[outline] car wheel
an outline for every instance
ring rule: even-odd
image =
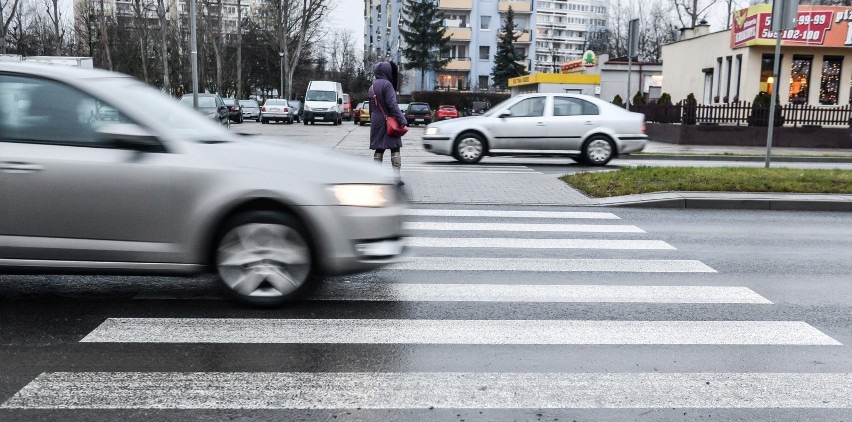
[[[596,166],[602,166],[608,163],[614,156],[614,146],[611,140],[605,137],[597,135],[599,136],[593,136],[584,143],[582,150],[582,159],[585,163]]]
[[[268,124],[268,123],[267,119],[262,119],[260,120],[262,124]]]
[[[303,120],[303,125],[308,125],[308,121],[307,120]]]
[[[473,133],[465,133],[467,134],[462,134],[456,142],[453,155],[459,161],[466,164],[474,164],[479,162],[482,158],[485,151],[485,143],[481,136]]]
[[[228,294],[240,301],[254,305],[278,305],[287,301],[301,297],[315,287],[319,278],[315,270],[312,249],[305,228],[295,217],[283,213],[264,211],[241,214],[230,220],[225,224],[216,244],[215,268],[222,284]]]

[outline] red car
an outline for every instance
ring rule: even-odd
[[[459,118],[459,113],[455,106],[451,105],[441,105],[436,112],[436,120],[439,121],[448,119]]]

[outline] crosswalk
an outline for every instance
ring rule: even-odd
[[[611,213],[464,209],[411,209],[406,227],[414,257],[365,278],[342,278],[323,285],[306,303],[319,307],[341,303],[368,304],[371,310],[396,309],[398,304],[437,303],[486,309],[492,307],[539,306],[553,309],[551,317],[510,313],[500,318],[432,315],[397,313],[318,317],[312,314],[293,318],[188,317],[110,316],[78,340],[83,345],[170,347],[185,344],[248,347],[255,345],[363,345],[381,350],[387,347],[464,347],[485,351],[492,347],[510,347],[517,353],[539,347],[595,347],[630,350],[635,347],[709,348],[763,347],[777,354],[803,347],[843,348],[839,341],[805,321],[777,318],[766,320],[651,319],[640,315],[598,315],[592,318],[562,317],[560,310],[573,304],[619,306],[774,307],[773,301],[746,286],[728,285],[723,273],[701,261],[687,258],[674,246]],[[0,409],[543,409],[784,409],[852,409],[852,373],[761,372],[759,367],[747,372],[589,372],[408,370],[375,371],[356,367],[350,371],[206,372],[111,371],[43,372],[1,405]],[[571,359],[557,353],[553,359]]]

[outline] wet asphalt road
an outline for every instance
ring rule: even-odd
[[[409,217],[413,259],[402,266],[362,275],[329,279],[315,297],[280,309],[249,309],[223,299],[213,278],[37,276],[0,275],[0,420],[247,420],[828,420],[852,420],[852,218],[842,213],[613,209],[429,205],[414,208],[439,210]],[[515,216],[459,217],[451,214],[470,209],[522,212]],[[579,215],[529,214],[542,211],[600,213]],[[517,224],[551,224],[549,232]],[[468,227],[470,231],[444,230],[447,226]]]

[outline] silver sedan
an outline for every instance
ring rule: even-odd
[[[422,139],[423,147],[434,154],[454,156],[459,162],[471,164],[479,162],[484,156],[512,155],[567,156],[580,162],[592,165],[604,165],[618,155],[642,151],[647,141],[643,114],[630,112],[594,97],[568,94],[524,94],[506,100],[482,115],[433,123],[428,126]]]
[[[390,171],[344,154],[275,140],[235,135],[152,88],[129,77],[111,72],[46,66],[0,63],[0,226],[0,272],[149,273],[193,274],[210,270],[217,272],[228,294],[252,304],[277,304],[309,292],[324,275],[359,272],[374,269],[396,261],[403,252],[402,227],[404,200]],[[115,109],[109,119],[102,118],[104,109]]]

